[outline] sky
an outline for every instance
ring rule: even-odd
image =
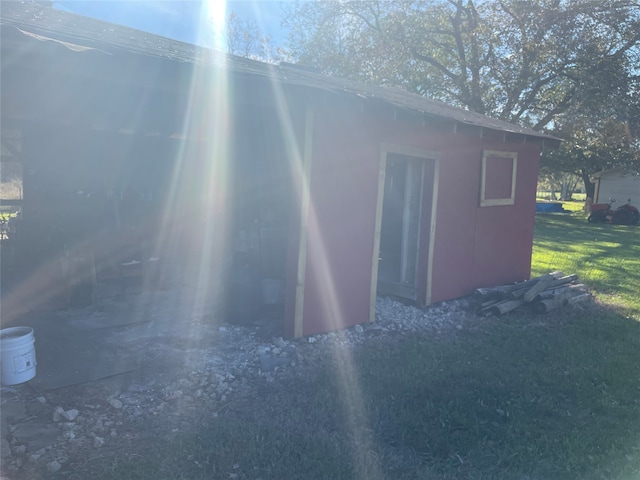
[[[281,27],[282,1],[266,0],[227,1],[217,0],[202,1],[198,0],[56,0],[52,3],[55,8],[130,27],[189,43],[216,48],[215,26],[218,17],[226,18],[233,11],[242,19],[255,22],[264,34],[270,35],[275,46],[283,44],[286,34]]]

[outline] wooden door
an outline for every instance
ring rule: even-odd
[[[380,246],[378,272],[378,291],[417,301],[418,262],[420,241],[425,166],[426,158],[390,153],[387,155],[382,210],[382,220],[380,234]]]

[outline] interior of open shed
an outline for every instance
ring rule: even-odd
[[[18,130],[20,161],[23,166],[21,216],[18,229],[2,239],[4,247],[14,240],[11,262],[4,258],[10,250],[3,248],[3,297],[27,297],[20,289],[38,289],[28,293],[34,303],[61,308],[93,304],[101,308],[110,301],[122,299],[146,289],[191,288],[201,293],[205,301],[213,302],[222,321],[268,325],[272,331],[282,328],[287,253],[292,212],[295,207],[290,148],[295,141],[286,136],[273,107],[240,105],[230,109],[226,117],[217,116],[208,132],[167,128],[156,130],[123,128],[91,122],[76,126],[48,123],[16,122],[11,129],[3,129],[3,146]],[[140,116],[153,114],[140,110]]]

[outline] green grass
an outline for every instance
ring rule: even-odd
[[[539,275],[554,270],[561,270],[568,274],[577,273],[582,281],[592,288],[597,297],[611,306],[619,309],[621,314],[640,320],[640,230],[640,226],[631,226],[600,224],[589,224],[574,202],[562,206],[575,212],[569,215],[537,215],[535,237],[532,261],[532,275]]]
[[[500,318],[476,318],[450,335],[416,334],[394,337],[351,352],[340,350],[328,356],[304,376],[254,384],[250,393],[234,397],[217,418],[205,403],[195,413],[182,412],[183,429],[175,436],[166,437],[161,419],[152,425],[136,425],[140,436],[111,452],[106,448],[79,456],[64,473],[66,479],[363,479],[492,480],[640,480],[640,326],[637,293],[640,254],[636,240],[640,228],[588,224],[579,214],[538,216],[533,262],[535,274],[557,269],[577,274],[598,293],[599,303],[580,310],[560,310],[539,317],[521,310]]]
[[[10,209],[0,210],[0,219],[4,220],[8,220],[16,215],[15,206]]]
[[[565,210],[569,211],[573,213],[579,213],[583,212],[583,209],[585,204],[584,200],[580,201],[581,200],[574,200],[570,201],[566,201],[562,202],[563,208]]]
[[[540,201],[560,201],[558,200],[551,200],[550,192],[538,192],[537,195],[537,200]],[[586,194],[584,193],[574,193],[572,196],[572,201],[584,203],[584,202],[586,198]]]

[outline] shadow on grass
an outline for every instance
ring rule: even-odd
[[[149,435],[147,445],[133,444],[126,455],[115,458],[97,458],[84,464],[71,478],[116,479],[170,478],[199,479],[345,479],[408,478],[433,479],[601,479],[630,480],[640,478],[640,323],[623,318],[598,307],[585,311],[535,317],[525,313],[494,319],[472,319],[462,331],[440,337],[426,334],[388,338],[351,352],[341,349],[315,367],[305,376],[252,385],[252,393],[235,400],[216,418],[204,411],[184,418],[184,429],[170,439]]]
[[[392,437],[401,438],[438,472],[458,478],[539,478],[546,479],[589,478],[639,478],[640,467],[640,324],[603,311],[565,318],[546,318],[542,324],[539,318],[519,315],[488,322],[474,332],[466,332],[450,342],[412,341],[399,350],[395,364],[413,366],[414,373],[404,380],[403,397],[388,399],[386,408],[396,419],[385,427]],[[385,391],[393,391],[393,386],[370,382],[379,387],[374,396],[383,397]],[[424,356],[423,366],[411,361]]]
[[[536,275],[559,269],[569,273],[577,273],[582,281],[598,293],[622,298],[620,302],[611,301],[619,304],[624,314],[640,320],[640,299],[637,294],[640,283],[640,244],[637,240],[640,232],[640,226],[631,226],[587,223],[583,216],[537,216],[532,261],[532,274]]]

